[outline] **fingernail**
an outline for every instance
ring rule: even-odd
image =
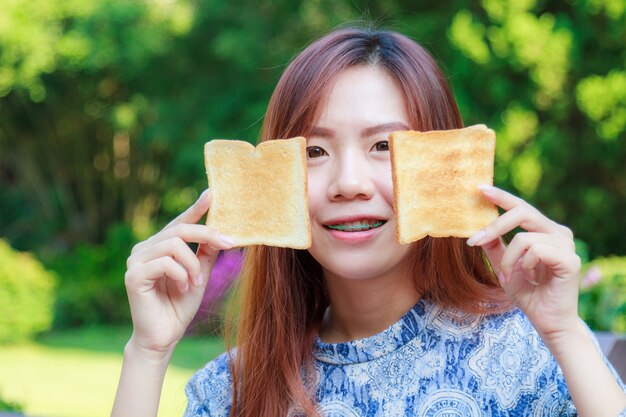
[[[480,243],[482,239],[486,238],[486,233],[483,229],[470,237],[466,242],[468,246],[475,246]]]
[[[490,185],[486,185],[484,183],[483,185],[479,185],[478,187],[484,194],[489,195],[494,195],[496,191],[496,188]]]
[[[209,191],[209,189],[205,189],[198,198],[198,201],[203,200],[207,195]]]
[[[232,238],[228,236],[221,234],[220,235],[220,240],[225,244],[231,247],[235,246],[236,244],[235,240]]]

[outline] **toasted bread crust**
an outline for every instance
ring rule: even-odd
[[[495,149],[495,133],[482,124],[461,129],[425,132],[407,131],[393,132],[390,136],[390,146],[394,187],[394,208],[397,220],[396,234],[399,242],[408,243],[418,240],[426,236],[439,237],[468,237],[493,221],[498,215],[497,208],[484,197],[478,188],[479,185],[491,185],[493,181],[493,168]]]
[[[305,152],[306,142],[303,137],[289,139],[266,141],[255,147],[248,142],[232,140],[212,140],[205,145],[205,163],[209,187],[213,195],[213,201],[207,217],[207,224],[234,239],[237,247],[252,245],[263,245],[304,249],[310,247],[311,243],[308,203],[306,159]]]

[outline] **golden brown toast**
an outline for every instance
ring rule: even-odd
[[[302,136],[290,139],[265,141],[255,147],[248,142],[233,140],[213,140],[205,144],[205,163],[209,186],[213,199],[207,218],[207,224],[235,240],[236,246],[261,245],[307,249],[311,244],[308,203],[306,160],[305,152],[306,142]]]
[[[477,125],[466,128],[441,131],[418,132],[414,131],[398,131],[391,134],[389,140],[392,164],[392,173],[394,184],[394,206],[397,222],[397,236],[400,243],[410,243],[426,236],[441,237],[469,237],[496,219],[498,215],[497,207],[487,200],[477,187],[481,185],[492,185],[494,172],[495,132],[484,125]]]

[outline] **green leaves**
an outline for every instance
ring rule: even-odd
[[[592,75],[581,80],[576,87],[576,98],[578,106],[586,115],[590,119],[597,124],[597,133],[602,139],[609,140],[617,140],[620,135],[626,131],[626,71],[613,70],[605,76]]]
[[[623,4],[607,0],[585,1],[570,5],[559,2],[538,2],[531,0],[483,0],[480,7],[470,4],[455,12],[448,34],[451,44],[462,55],[446,62],[467,124],[486,122],[497,131],[496,167],[495,178],[497,183],[522,195],[556,220],[572,227],[577,235],[590,244],[591,254],[608,253],[626,253],[626,244],[621,242],[626,223],[622,222],[626,197],[626,169],[623,163],[626,158],[626,74],[623,70],[626,58],[623,40],[626,35],[626,17]]]
[[[466,124],[485,123],[497,131],[496,184],[524,196],[558,221],[566,223],[590,245],[592,255],[626,251],[625,226],[610,225],[605,219],[620,219],[626,207],[626,145],[623,140],[626,129],[626,54],[623,44],[626,31],[623,0],[586,0],[572,4],[559,1],[511,0],[462,1],[454,4],[395,0],[374,0],[365,6],[342,0],[290,1],[246,1],[1,0],[0,27],[0,182],[5,199],[0,204],[0,231],[20,247],[40,247],[64,252],[84,242],[102,243],[111,224],[123,222],[141,235],[175,215],[192,191],[206,187],[201,146],[212,137],[256,140],[273,87],[291,58],[311,40],[345,22],[359,22],[363,17],[382,27],[391,27],[419,41],[439,59],[453,86]]]
[[[449,34],[452,44],[461,50],[464,54],[475,62],[480,65],[484,65],[489,62],[491,54],[485,39],[485,27],[480,23],[473,21],[471,13],[466,10],[460,10],[454,17],[450,29]]]
[[[585,266],[585,274],[579,302],[579,310],[582,318],[595,330],[611,331],[618,333],[626,333],[626,257],[611,256],[596,259]],[[593,274],[598,275],[593,279],[589,280]],[[587,285],[586,281],[591,281]]]
[[[53,316],[53,306],[55,299],[54,289],[56,280],[54,275],[45,269],[41,263],[29,253],[23,253],[13,250],[3,238],[0,242],[0,343],[4,343],[27,340],[51,327]]]
[[[0,19],[0,97],[5,96],[14,88],[24,88],[29,94],[32,101],[41,102],[45,97],[45,89],[40,77],[44,73],[50,73],[56,69],[56,57],[55,48],[61,33],[61,18],[64,13],[60,3],[46,0],[38,0],[27,2],[19,0],[4,0],[2,6],[2,15]]]

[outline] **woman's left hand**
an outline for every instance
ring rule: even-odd
[[[480,187],[484,195],[493,203],[505,210],[503,214],[482,230],[473,235],[468,241],[469,245],[482,247],[495,271],[506,294],[526,315],[546,343],[573,328],[578,321],[578,299],[579,277],[581,262],[575,251],[575,246],[571,230],[551,220],[525,201],[504,191],[494,187]],[[501,237],[517,227],[523,228],[524,232],[517,233],[507,247]]]

